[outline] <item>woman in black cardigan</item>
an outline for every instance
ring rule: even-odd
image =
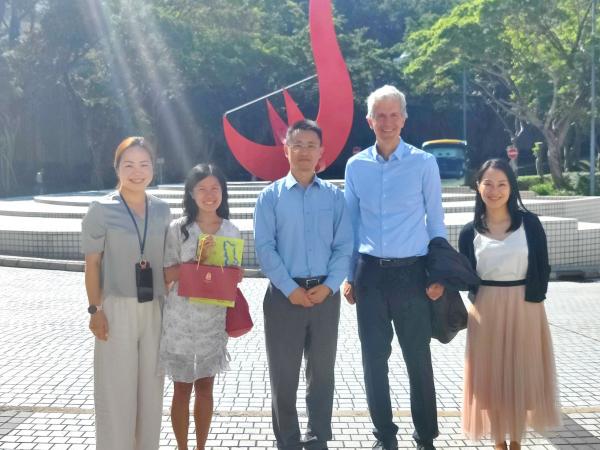
[[[507,449],[506,436],[510,437],[510,450],[519,450],[523,434],[528,426],[538,431],[560,424],[556,377],[551,337],[543,303],[547,289],[550,270],[545,232],[538,217],[524,207],[519,194],[516,177],[506,161],[495,159],[486,161],[477,174],[477,189],[474,220],[463,227],[459,239],[459,251],[466,255],[482,280],[469,311],[465,365],[463,420],[463,430],[468,437],[475,439],[488,435],[495,441],[495,449]]]

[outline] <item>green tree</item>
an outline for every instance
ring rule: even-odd
[[[503,121],[517,120],[516,130],[529,123],[541,132],[547,142],[549,166],[554,184],[558,187],[563,185],[561,162],[562,148],[573,121],[582,116],[589,94],[589,69],[590,13],[591,0],[468,0],[437,21],[432,27],[416,31],[407,38],[406,49],[414,56],[406,68],[406,74],[412,77],[421,92],[434,89],[444,92],[456,90],[459,75],[465,67],[471,75],[475,93],[485,98]]]
[[[111,152],[122,137],[135,133],[150,136],[167,162],[167,176],[178,181],[194,162],[210,160],[219,162],[232,177],[239,177],[244,173],[227,148],[222,134],[222,115],[225,111],[315,73],[308,32],[308,0],[84,0],[0,0],[0,153],[1,185],[15,173],[22,192],[29,190],[34,172],[44,165],[46,181],[58,188],[108,187],[112,181]],[[355,128],[348,147],[372,138],[364,120],[364,98],[374,87],[390,82],[407,89],[395,60],[403,50],[396,46],[403,38],[406,29],[431,20],[459,0],[387,0],[383,1],[333,0],[338,39],[350,71],[356,99]],[[229,117],[236,127],[253,139],[273,143],[264,101]],[[290,91],[308,118],[316,116],[319,94],[315,80]],[[271,99],[280,111],[283,106],[282,95]],[[4,184],[1,192],[17,192]]]
[[[27,23],[31,29],[35,19],[35,8],[38,1],[32,0],[15,1],[0,0],[0,193],[9,193],[15,186],[17,181],[14,167],[14,163],[17,152],[17,146],[16,142],[19,127],[22,121],[22,89],[19,82],[19,75],[15,68],[16,53],[15,48],[18,44],[21,37],[22,26]]]

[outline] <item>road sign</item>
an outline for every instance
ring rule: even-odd
[[[508,146],[506,150],[508,158],[512,160],[516,159],[518,156],[519,152],[517,148],[512,146]]]

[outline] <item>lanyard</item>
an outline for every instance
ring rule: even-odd
[[[144,230],[143,241],[138,228],[137,223],[133,214],[124,198],[120,194],[120,197],[128,212],[134,224],[138,238],[140,248],[141,258],[144,262],[144,252],[146,240],[147,233],[148,219],[148,200],[146,195],[145,198],[145,213]]]

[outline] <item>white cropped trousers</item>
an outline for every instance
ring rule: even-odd
[[[154,450],[159,448],[159,439],[161,427],[164,383],[164,376],[159,373],[158,356],[161,328],[161,303],[157,300],[139,304],[136,298],[109,297],[104,300],[103,306],[108,322],[108,341],[95,340],[94,381],[97,450]]]

